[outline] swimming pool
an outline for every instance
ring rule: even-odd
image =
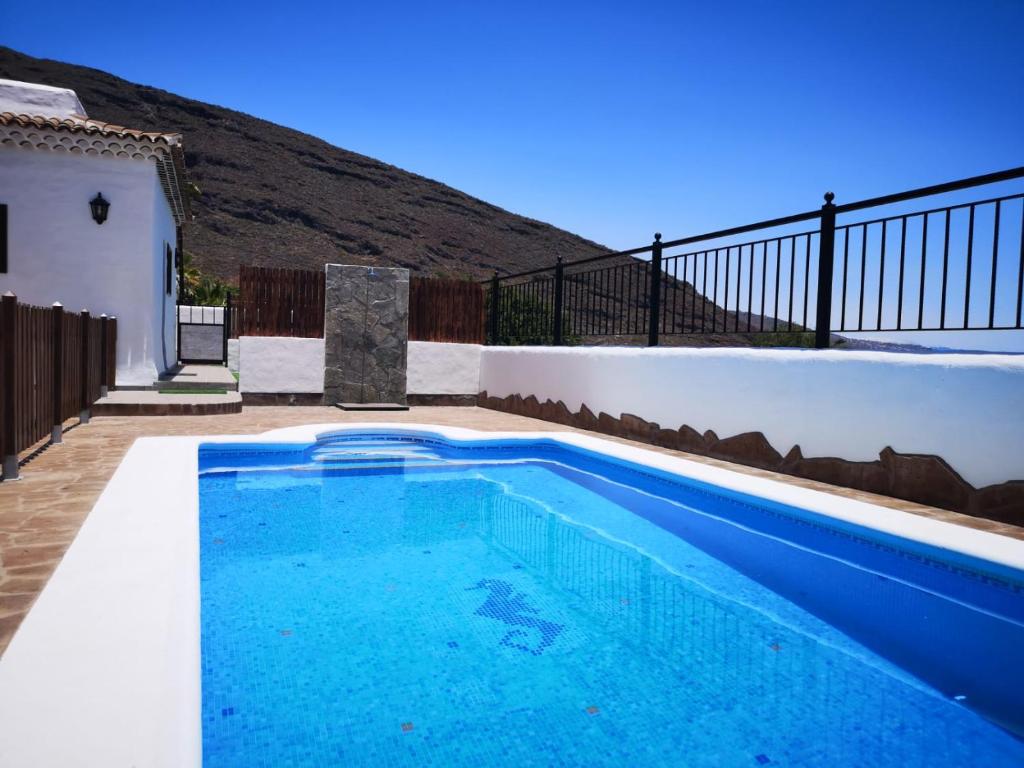
[[[809,766],[1022,765],[1024,756],[1024,666],[1016,660],[1024,643],[1024,573],[1015,568],[547,439],[449,440],[437,435],[392,430],[328,435],[308,444],[205,444],[199,451],[199,510],[203,765],[524,765]]]

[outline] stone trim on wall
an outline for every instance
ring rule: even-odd
[[[243,404],[247,406],[315,406],[326,405],[322,393],[261,393],[243,392],[241,395]],[[406,403],[411,406],[452,406],[471,407],[477,405],[478,395],[430,394],[408,394]]]
[[[968,483],[940,457],[932,455],[901,454],[886,446],[875,461],[853,461],[835,457],[804,457],[799,446],[794,446],[784,455],[771,445],[761,432],[749,432],[722,438],[710,430],[701,433],[685,425],[676,430],[662,428],[658,424],[627,413],[615,417],[603,412],[596,415],[584,404],[575,414],[561,401],[554,402],[549,399],[542,403],[533,395],[525,397],[515,394],[502,398],[490,396],[485,390],[478,395],[478,406],[534,418],[794,476],[906,500],[1015,525],[1024,525],[1024,479],[978,488]]]
[[[242,403],[246,406],[319,406],[324,404],[322,393],[265,393],[241,392]]]
[[[411,406],[452,406],[471,407],[477,405],[478,396],[469,394],[429,394],[417,393],[407,395],[407,404]]]

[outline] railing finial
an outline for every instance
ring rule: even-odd
[[[662,235],[660,232],[656,232],[654,236],[654,238],[656,242],[660,242],[662,237]]]
[[[834,192],[829,191],[824,194],[824,198],[827,205],[831,205],[835,197]]]

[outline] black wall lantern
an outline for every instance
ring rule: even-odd
[[[90,201],[90,205],[92,217],[97,224],[101,225],[107,218],[110,204],[107,200],[103,198],[102,193],[98,193],[97,196]]]

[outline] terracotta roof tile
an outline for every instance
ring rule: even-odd
[[[68,151],[80,151],[85,137],[123,142],[134,146],[128,147],[113,147],[119,156],[138,158],[146,156],[156,161],[159,179],[178,224],[191,220],[190,204],[182,138],[181,133],[147,132],[80,116],[65,118],[34,116],[3,111],[0,115],[0,128],[7,127],[16,132],[20,129],[51,131],[56,133],[78,135],[77,139],[66,139],[75,143]],[[49,143],[16,141],[21,146],[51,148]],[[94,147],[86,147],[84,151],[95,154],[98,150]],[[102,154],[112,154],[108,149]],[[52,148],[64,149],[63,145]]]
[[[4,112],[0,114],[0,125],[14,125],[26,128],[48,129],[77,134],[96,135],[106,138],[130,138],[138,141],[147,140],[153,143],[163,143],[169,146],[181,143],[181,133],[146,132],[88,118],[63,118],[34,116]]]

